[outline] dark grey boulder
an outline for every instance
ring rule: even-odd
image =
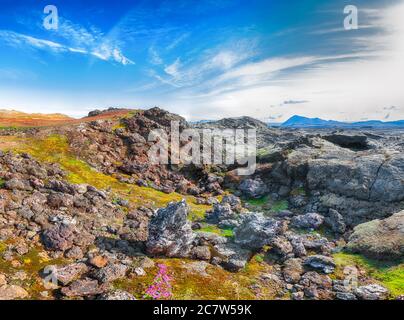
[[[230,204],[226,203],[223,203],[219,204],[214,204],[212,212],[208,214],[207,219],[216,223],[217,223],[224,220],[231,220],[236,219],[237,215],[232,209]]]
[[[215,261],[226,269],[232,272],[236,272],[244,268],[249,260],[250,260],[253,254],[250,250],[244,249],[237,245],[232,243],[226,243],[224,244],[220,244],[213,247],[213,252],[212,254]]]
[[[159,209],[149,224],[148,235],[148,239],[146,243],[146,249],[148,253],[155,256],[178,257],[188,257],[192,248],[195,235],[192,230],[191,224],[187,218],[189,212],[189,208],[184,200],[177,203],[171,203],[165,208]]]
[[[254,179],[247,179],[241,182],[240,186],[239,184],[239,189],[245,197],[252,198],[259,198],[267,194],[269,190],[268,189],[264,182],[261,179],[258,178]]]
[[[241,225],[234,230],[235,243],[247,249],[254,250],[260,249],[266,245],[270,244],[271,240],[275,237],[283,234],[286,230],[287,226],[285,221],[280,221],[270,218],[265,217],[262,213],[252,213],[246,215],[243,220]]]
[[[232,210],[237,211],[239,211],[241,208],[241,200],[237,196],[230,194],[231,195],[227,195],[223,196],[223,198],[221,202],[221,204],[229,204]]]
[[[389,292],[387,289],[380,285],[376,284],[371,284],[369,285],[361,286],[356,289],[355,293],[358,298],[362,300],[384,300],[388,298]]]
[[[291,222],[291,226],[296,228],[309,229],[316,229],[320,227],[322,225],[324,221],[324,217],[321,215],[317,213],[306,213],[308,214],[300,215],[296,216],[292,218]]]
[[[329,257],[321,255],[314,255],[308,257],[304,259],[304,265],[313,269],[317,271],[320,271],[327,274],[333,273],[335,269],[336,265],[334,261],[331,257]]]
[[[337,211],[333,209],[330,209],[325,217],[325,223],[333,232],[342,234],[346,231],[346,227],[344,219],[342,215]]]

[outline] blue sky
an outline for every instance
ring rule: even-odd
[[[384,119],[389,120],[404,118],[403,69],[403,58],[404,5],[402,0],[376,1],[308,0],[274,1],[269,0],[129,1],[44,1],[32,0],[18,1],[0,0],[0,107],[30,112],[59,112],[78,117],[93,109],[114,106],[137,108],[159,106],[182,115],[191,120],[208,119],[246,115],[269,121],[282,121],[294,114],[342,120]],[[351,4],[359,8],[359,29],[347,31],[343,29],[344,7]],[[48,30],[43,27],[44,7],[51,4],[58,8],[59,26],[57,30]]]

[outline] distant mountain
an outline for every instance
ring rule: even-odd
[[[376,128],[404,128],[404,120],[385,122],[378,120],[373,120],[348,123],[350,122],[342,122],[331,120],[325,120],[318,118],[309,118],[295,115],[279,126],[289,128],[334,128],[332,127],[338,128],[342,127],[349,128],[363,128],[367,127]]]
[[[282,124],[283,127],[319,127],[330,126],[334,126],[339,124],[339,122],[330,120],[325,120],[318,118],[308,118],[296,115],[295,115]]]

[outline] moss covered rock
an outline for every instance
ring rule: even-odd
[[[356,226],[350,238],[347,246],[350,251],[363,254],[369,257],[384,260],[389,260],[401,258],[404,256],[404,211],[401,211],[384,220],[375,220]]]

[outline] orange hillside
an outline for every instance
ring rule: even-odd
[[[87,117],[80,119],[75,119],[65,115],[61,114],[40,114],[38,113],[30,114],[13,110],[6,110],[0,109],[0,127],[36,127],[55,126],[85,122],[102,119],[106,119],[124,116],[132,110],[117,110],[105,112],[96,116],[91,117]]]

